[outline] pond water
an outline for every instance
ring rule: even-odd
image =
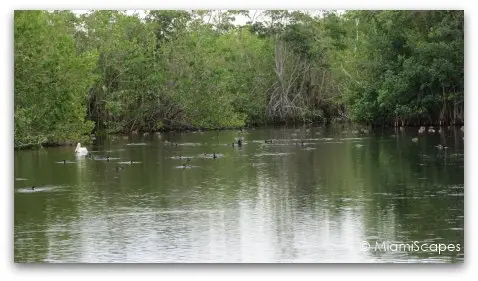
[[[90,262],[167,263],[172,262],[199,263],[272,263],[297,262],[316,263],[413,262],[460,263],[464,261],[464,149],[463,132],[458,128],[444,129],[441,133],[418,135],[418,127],[404,130],[380,129],[363,132],[341,126],[305,128],[279,128],[178,133],[164,133],[158,135],[100,138],[88,147],[93,157],[76,158],[73,147],[49,148],[14,152],[14,261],[22,263],[41,262]],[[244,139],[243,146],[231,145],[241,135]]]

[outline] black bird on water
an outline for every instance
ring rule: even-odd
[[[213,159],[214,159],[218,158],[216,154],[215,153],[214,151],[213,155]]]
[[[36,189],[35,188],[35,186],[32,186],[32,190]]]
[[[241,147],[242,147],[242,138],[239,138],[237,142],[238,146]]]
[[[66,160],[63,160],[63,164],[66,164]]]

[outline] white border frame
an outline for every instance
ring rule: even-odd
[[[167,2],[148,0],[139,2],[122,0],[107,2],[95,0],[75,1],[30,1],[18,0],[13,2],[3,2],[1,31],[3,36],[1,53],[4,57],[1,76],[3,81],[4,91],[1,95],[1,112],[5,115],[1,120],[2,135],[0,146],[3,151],[1,165],[0,206],[1,232],[1,251],[0,276],[11,278],[42,280],[66,280],[96,277],[117,280],[127,280],[134,278],[158,280],[165,277],[178,277],[197,280],[224,280],[255,277],[277,280],[301,279],[306,278],[317,280],[321,277],[331,277],[338,273],[343,276],[355,279],[362,275],[368,280],[423,278],[431,280],[471,277],[477,270],[472,265],[475,261],[474,247],[476,234],[476,216],[476,193],[475,188],[476,176],[469,173],[470,168],[475,160],[477,150],[474,146],[476,135],[471,124],[476,124],[476,115],[471,115],[470,111],[476,103],[476,95],[472,94],[478,88],[476,74],[476,54],[477,14],[471,1],[461,0],[448,1],[440,0],[424,0],[381,1],[377,4],[371,1],[338,0],[330,1],[320,1],[307,0],[259,2],[255,0],[230,1],[216,1],[210,0],[198,2],[191,0],[178,0]],[[466,247],[465,264],[453,265],[352,265],[340,264],[284,265],[140,265],[21,265],[13,263],[13,74],[13,10],[19,9],[193,9],[191,8],[212,9],[369,9],[450,9],[465,10],[465,100],[466,131],[465,158],[465,184],[466,188],[465,209],[465,241]]]

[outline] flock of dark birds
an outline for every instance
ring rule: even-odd
[[[81,143],[78,143],[75,152],[77,156],[84,156],[87,158],[95,160],[104,160],[109,162],[111,158],[108,154],[106,157],[94,157],[85,147],[81,147]],[[232,147],[242,147],[244,141],[243,137],[238,137],[235,141],[231,143]],[[187,163],[191,161],[191,157],[185,157],[179,156],[178,159],[186,159],[186,163],[184,163],[177,167],[186,168],[191,166]],[[214,152],[211,154],[204,153],[203,156],[209,158],[216,159],[220,156]],[[419,134],[423,134],[427,131],[425,126],[421,126],[418,131]],[[428,133],[433,134],[437,131],[435,129],[432,125],[428,129]],[[266,139],[263,143],[269,144],[273,144],[273,139]],[[439,150],[445,149],[449,148],[440,144],[436,146]],[[179,145],[176,143],[172,143],[166,140],[164,143],[166,144],[170,144],[175,147]],[[116,171],[120,171],[125,168],[117,164]],[[122,163],[131,164],[136,163],[132,160]],[[297,145],[299,144],[303,147],[305,143],[302,141],[300,142],[295,144]],[[412,142],[418,142],[418,138],[414,137],[416,138],[412,138]],[[67,160],[63,159],[60,163],[67,164]],[[34,189],[38,186],[33,185],[30,190],[36,190]],[[369,133],[365,130],[361,130],[360,133]],[[440,134],[443,130],[440,128],[438,131]],[[464,131],[464,127],[462,125],[461,130]],[[359,133],[359,131],[352,131],[353,133],[355,132]],[[400,129],[402,130],[402,126]]]
[[[105,158],[101,157],[95,157],[83,147],[78,143],[77,147],[75,151],[78,156],[84,156],[89,159],[98,160],[103,160],[109,162],[111,158],[108,154]],[[230,145],[234,146],[233,147],[237,146],[238,147],[242,147],[243,143],[243,137],[240,137]],[[218,153],[217,155],[214,151],[213,153],[210,157],[210,158],[215,159],[219,158]],[[124,167],[117,165],[115,169],[119,172],[120,171],[124,169]],[[187,169],[190,166],[186,163],[185,163],[180,166]],[[192,159],[188,157],[184,157],[188,163]],[[77,148],[82,148],[83,150],[84,148],[83,153],[78,153],[79,149]],[[67,164],[67,160],[63,159],[60,163]],[[272,143],[272,140],[266,140],[265,143]],[[31,186],[31,190],[35,190],[35,185]],[[130,159],[129,164],[133,164],[134,162],[135,161],[131,160]],[[177,147],[177,143],[173,143],[174,146]],[[204,153],[204,156],[209,156],[207,153]],[[168,142],[166,141],[166,143],[170,143]]]

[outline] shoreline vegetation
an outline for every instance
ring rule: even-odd
[[[102,10],[79,14],[68,11],[14,11],[14,149],[90,143],[92,134],[122,134],[193,130],[233,129],[280,125],[360,124],[365,127],[460,126],[464,125],[464,11],[306,11],[266,10],[262,11],[230,10],[213,11],[205,10],[150,10],[140,14]],[[234,24],[237,17],[248,19],[245,24]]]

